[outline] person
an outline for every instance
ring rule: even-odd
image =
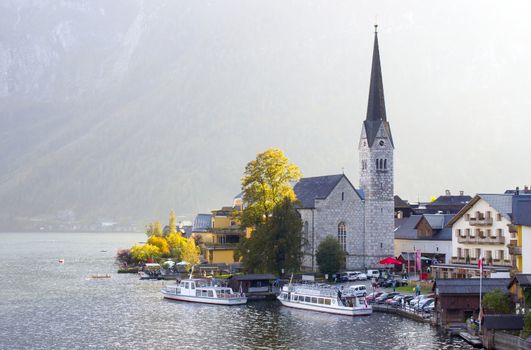
[[[415,292],[416,296],[419,296],[420,294],[420,289],[421,291],[419,283],[417,283],[415,288]]]
[[[393,292],[397,291],[396,290],[396,280],[393,280],[392,282]]]

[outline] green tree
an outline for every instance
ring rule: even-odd
[[[272,272],[278,274],[282,273],[282,268],[286,272],[294,272],[300,270],[302,259],[302,222],[299,214],[295,208],[294,204],[290,198],[286,197],[284,200],[274,207],[270,219],[264,223],[258,224],[255,231],[249,239],[243,239],[239,253],[234,257],[237,259],[242,258],[242,262],[245,268],[249,272]]]
[[[522,333],[524,339],[527,339],[531,334],[531,313],[529,312],[525,315],[524,322],[524,327]]]
[[[337,239],[330,235],[322,240],[317,249],[316,256],[316,261],[319,267],[321,273],[330,275],[339,271],[342,265],[344,257],[344,253]]]
[[[484,295],[482,301],[482,305],[485,311],[489,313],[500,313],[504,314],[511,313],[513,306],[509,297],[509,295],[500,289],[494,289]]]
[[[289,181],[296,181],[300,179],[301,173],[298,167],[290,162],[280,149],[272,148],[258,154],[256,158],[247,164],[244,173],[241,184],[244,192],[244,201],[246,205],[242,215],[241,225],[243,228],[248,227],[252,227],[264,221],[267,221],[272,212],[274,207],[282,202],[285,197],[295,200],[295,195]]]

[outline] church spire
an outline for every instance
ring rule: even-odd
[[[366,121],[367,120],[381,120],[386,121],[386,114],[383,87],[382,74],[381,70],[377,30],[378,26],[376,23],[375,28],[375,33],[371,73],[369,97]]]
[[[385,106],[382,75],[379,52],[378,35],[378,26],[376,23],[375,28],[375,32],[373,53],[372,62],[370,85],[367,114],[364,124],[367,140],[369,147],[372,147],[382,123],[392,146],[393,144],[389,123],[387,121]]]

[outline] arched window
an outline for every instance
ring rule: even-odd
[[[306,252],[309,248],[309,226],[308,221],[305,221],[303,227],[302,248],[303,246],[304,248],[304,249]]]
[[[387,169],[387,161],[388,160],[384,159],[384,167],[382,168]]]
[[[338,226],[338,241],[340,246],[343,251],[346,251],[346,226],[342,221]]]
[[[380,159],[379,162],[380,164],[379,169],[383,169],[383,159]]]

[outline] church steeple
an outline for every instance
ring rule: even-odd
[[[383,123],[391,143],[393,143],[389,125],[387,121],[385,105],[382,74],[379,51],[378,36],[377,29],[378,25],[375,25],[375,31],[373,52],[370,85],[367,114],[364,124],[369,147],[372,147],[378,131]]]
[[[377,25],[375,25],[375,32],[373,53],[372,62],[369,97],[366,121],[367,120],[377,121],[382,120],[386,121],[386,114],[384,96],[382,76],[380,60],[378,40]]]

